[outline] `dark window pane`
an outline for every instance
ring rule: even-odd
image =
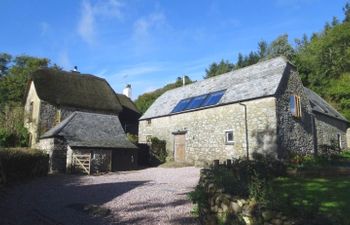
[[[200,96],[193,98],[191,102],[190,102],[186,108],[186,110],[191,109],[197,108],[201,106],[202,102],[205,100],[208,95],[203,95],[201,96]]]
[[[192,99],[183,99],[185,100],[181,100],[175,107],[172,111],[172,113],[183,111],[188,104],[191,100]]]
[[[201,106],[208,106],[217,104],[220,100],[224,93],[224,91],[219,91],[221,92],[216,92],[209,95],[209,96],[204,102]]]

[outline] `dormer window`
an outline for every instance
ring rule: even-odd
[[[302,116],[301,105],[300,100],[300,96],[295,95],[291,95],[293,96],[290,96],[290,110],[292,115],[297,118],[301,118]]]

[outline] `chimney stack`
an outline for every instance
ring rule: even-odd
[[[184,74],[182,78],[183,82],[183,86],[187,85],[186,84],[185,76]]]
[[[132,92],[131,85],[129,84],[127,84],[125,88],[123,90],[123,94],[131,99],[132,97]]]
[[[76,66],[75,65],[73,70],[71,70],[71,72],[80,73],[78,70],[78,67]]]

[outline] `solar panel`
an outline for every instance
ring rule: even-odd
[[[207,97],[209,95],[201,95],[203,96],[198,96],[191,99],[191,101],[185,109],[185,110],[194,109],[200,107],[202,103]]]
[[[215,92],[210,94],[208,98],[205,100],[201,106],[201,107],[213,105],[217,104],[220,100],[224,93],[224,91],[218,91],[220,92]]]
[[[184,99],[179,102],[172,111],[172,113],[183,111],[188,104],[191,100],[193,98],[188,98],[190,99]]]
[[[223,95],[224,95],[225,90],[221,91],[194,97],[181,100],[174,108],[172,111],[172,113],[174,113],[192,109],[194,109],[207,106],[214,105],[218,103]]]

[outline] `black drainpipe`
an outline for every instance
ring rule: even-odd
[[[244,107],[245,123],[245,132],[246,146],[247,158],[249,161],[249,145],[248,132],[248,128],[247,113],[247,105],[244,104],[240,102],[238,103]]]

